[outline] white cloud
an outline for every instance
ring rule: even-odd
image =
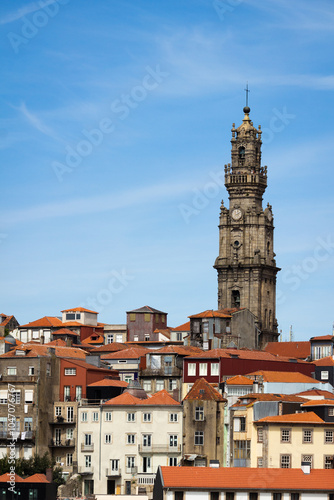
[[[4,16],[0,19],[0,25],[8,24],[13,22],[31,13],[41,9],[43,7],[41,6],[46,6],[57,2],[57,0],[43,0],[43,2],[32,2],[28,4],[23,7],[9,13]]]

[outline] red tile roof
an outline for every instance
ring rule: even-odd
[[[313,388],[309,390],[300,392],[295,395],[300,396],[306,396],[311,399],[312,399],[312,396],[321,396],[323,400],[324,398],[329,399],[334,398],[334,394],[328,391]]]
[[[130,348],[108,354],[103,355],[102,354],[101,359],[137,359],[141,357],[146,355],[151,350],[144,348],[140,347],[136,348],[132,347]]]
[[[39,483],[49,483],[47,484],[51,483],[49,482],[44,474],[37,473],[24,479],[24,482]]]
[[[117,352],[126,349],[128,349],[128,346],[124,344],[120,343],[115,342],[108,344],[104,345],[94,348],[95,349],[91,352]]]
[[[2,327],[7,325],[14,317],[12,314],[11,316],[7,316],[5,320],[0,323],[0,327],[1,325]],[[4,316],[6,315],[1,315]]]
[[[316,365],[317,366],[334,366],[334,357],[332,356],[327,356],[329,357],[320,358],[322,359],[312,361],[312,363]]]
[[[44,345],[51,346],[61,346],[66,347],[67,345],[66,341],[62,339],[59,338],[44,344]]]
[[[60,311],[63,313],[66,312],[85,312],[89,313],[98,314],[98,312],[86,309],[82,307],[78,307],[74,308]]]
[[[167,313],[161,311],[153,308],[149,306],[144,306],[135,310],[127,311],[127,313],[150,313],[167,314]]]
[[[264,349],[265,351],[275,355],[286,357],[290,357],[300,359],[305,359],[309,357],[311,353],[311,345],[309,341],[299,341],[297,342],[269,342]]]
[[[214,389],[204,378],[200,378],[202,379],[197,379],[193,386],[183,400],[203,400],[226,401],[219,392]]]
[[[265,393],[253,393],[242,396],[239,396],[237,403],[234,404],[233,407],[242,406],[252,406],[255,402],[260,401],[273,401],[296,402],[305,402],[305,398],[294,395],[279,394]]]
[[[108,368],[104,368],[98,367],[83,360],[79,359],[64,359],[68,362],[72,362],[71,363],[84,368],[88,370],[92,370],[111,375],[111,373],[116,373]]]
[[[313,378],[303,374],[299,372],[293,372],[273,371],[260,370],[247,374],[247,376],[252,377],[258,376],[262,378],[264,382],[279,383],[308,383],[319,384],[319,382]]]
[[[46,316],[44,317],[24,325],[20,325],[19,329],[26,328],[35,328],[33,327],[40,328],[51,328],[62,327],[63,325],[62,320],[57,317],[50,317]]]
[[[127,392],[126,392],[104,403],[104,405],[111,406],[134,406],[132,405],[141,406],[143,405],[148,406],[179,406],[182,404],[175,400],[169,395],[167,391],[163,390],[154,394],[147,399],[139,399]]]
[[[154,350],[152,353],[153,355],[158,354],[164,354],[164,353],[168,354],[168,353],[181,355],[186,356],[188,356],[192,354],[202,353],[203,352],[201,348],[193,346],[182,346],[172,345],[168,345],[166,346],[165,346],[160,349]]]
[[[27,343],[21,345],[6,353],[0,355],[0,358],[15,357],[19,358],[21,356],[16,355],[16,351],[26,351],[25,357],[49,356],[51,352],[50,349],[54,349],[56,357],[73,358],[86,359],[86,352],[79,348],[56,346],[50,346],[43,344],[39,344]]]
[[[192,489],[193,490],[209,490],[226,489],[234,491],[239,490],[272,490],[283,491],[287,490],[296,491],[328,491],[332,492],[334,481],[334,469],[311,469],[310,474],[304,474],[301,469],[283,469],[243,468],[239,467],[233,468],[224,467],[220,468],[202,467],[179,467],[163,466],[160,468],[162,476],[162,483],[164,488]]]
[[[307,406],[312,406],[310,407],[317,406],[334,406],[334,395],[332,395],[333,397],[333,399],[329,399],[313,400],[308,401],[301,405],[302,407]]]
[[[7,483],[10,479],[9,480],[10,473],[8,472],[9,473],[5,473],[0,476],[0,482],[3,483]],[[24,482],[24,479],[15,473],[15,482]]]
[[[216,318],[214,317],[223,318],[231,318],[231,315],[223,312],[222,310],[207,310],[200,313],[193,315],[189,316],[190,319],[201,318]]]
[[[92,333],[89,337],[88,337],[83,340],[82,339],[82,344],[93,344],[91,345],[98,344],[104,344],[104,337],[100,335]]]
[[[325,423],[318,415],[313,412],[307,412],[303,413],[298,413],[288,414],[273,416],[268,416],[260,419],[256,422],[262,423],[260,422],[273,423],[304,423],[311,424],[309,423],[319,424],[323,424]]]
[[[189,332],[190,330],[190,323],[189,321],[185,323],[181,325],[179,325],[178,327],[171,329],[174,331],[182,331]]]
[[[204,351],[196,356],[192,356],[193,358],[197,357],[206,358],[223,358],[230,359],[228,358],[249,359],[257,360],[280,361],[289,361],[289,358],[285,358],[281,357],[262,351],[246,349],[222,348],[212,349],[213,350]],[[298,363],[307,363],[304,361],[298,361]]]
[[[104,405],[109,406],[130,406],[140,404],[142,403],[142,400],[138,398],[127,392],[123,392],[122,394],[111,399],[105,402]]]
[[[228,385],[253,385],[253,380],[241,375],[237,375],[227,379],[225,383]]]
[[[320,340],[333,340],[334,342],[334,336],[332,335],[326,335],[322,336],[320,336],[312,337],[310,340],[312,341],[317,340],[315,341]]]
[[[52,333],[53,336],[58,335],[68,335],[78,337],[79,335],[78,333],[74,332],[71,330],[67,328],[62,328]]]
[[[104,379],[87,385],[89,387],[96,387],[94,386],[100,387],[104,386],[109,387],[107,386],[114,387],[126,387],[128,386],[128,382],[123,381],[119,380],[108,379]]]

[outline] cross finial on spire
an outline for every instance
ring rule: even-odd
[[[246,88],[244,89],[246,93],[246,107],[248,107],[248,95],[250,91],[248,88],[248,83],[247,81]]]

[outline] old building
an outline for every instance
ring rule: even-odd
[[[181,459],[182,437],[182,406],[165,391],[161,391],[146,399],[140,399],[127,391],[103,404],[83,404],[79,407],[78,418],[78,471],[82,477],[84,494],[128,494],[152,490],[156,472],[159,465],[178,465]]]
[[[138,309],[130,311],[127,311],[127,341],[159,341],[159,329],[167,329],[167,313],[158,310],[148,306],[145,306]]]
[[[278,336],[276,313],[276,276],[279,269],[276,265],[273,243],[274,230],[272,209],[270,205],[263,209],[262,205],[263,195],[267,186],[267,167],[261,167],[261,128],[256,129],[249,117],[250,108],[246,106],[243,110],[245,114],[242,124],[236,129],[233,123],[232,130],[232,140],[231,164],[225,165],[225,185],[229,195],[229,208],[226,208],[222,201],[219,225],[219,253],[214,266],[218,273],[218,309],[229,307],[240,307],[248,309],[256,316],[259,333],[259,343],[261,347],[269,341],[276,341]]]
[[[226,401],[217,390],[216,390],[203,378],[196,381],[196,382],[183,401],[184,416],[183,429],[183,465],[208,466],[212,461],[221,466],[225,466],[225,443],[226,435],[224,421],[224,413]]]

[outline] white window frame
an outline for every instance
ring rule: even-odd
[[[148,412],[144,412],[143,415],[143,422],[150,423],[152,422],[152,413]]]
[[[82,411],[81,414],[81,422],[86,423],[88,422],[88,412],[86,411]]]
[[[169,416],[169,422],[174,423],[178,422],[178,413],[170,413]]]
[[[135,414],[135,412],[128,412],[127,415],[127,422],[132,423],[136,421]]]
[[[219,376],[219,363],[211,363],[210,366],[210,372],[211,376]]]
[[[65,367],[67,368],[64,369],[64,375],[67,376],[76,376],[76,368]]]
[[[188,363],[187,368],[187,372],[188,376],[196,376],[196,363]]]
[[[108,411],[105,414],[105,421],[107,422],[111,422],[112,420],[112,412]]]
[[[208,372],[208,363],[206,362],[204,363],[199,363],[199,376],[207,376]]]

